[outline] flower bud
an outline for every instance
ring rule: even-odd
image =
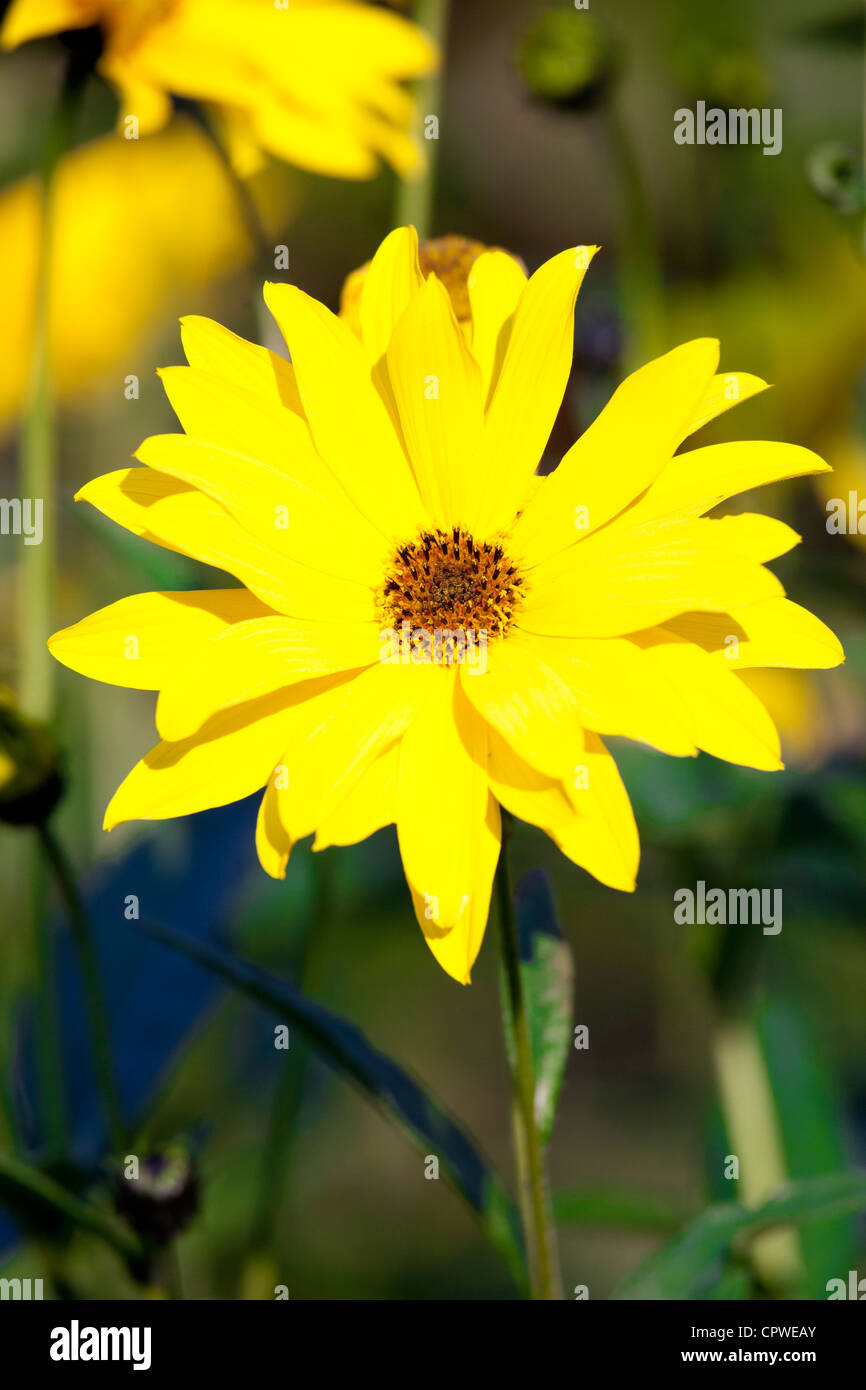
[[[419,247],[419,259],[421,270],[426,279],[433,272],[448,291],[458,322],[465,325],[471,321],[471,308],[468,289],[468,279],[472,266],[481,254],[490,250],[504,250],[457,234],[450,234],[443,237],[422,241]],[[356,333],[360,333],[360,299],[370,264],[368,262],[347,277],[341,294],[340,315]],[[520,258],[506,251],[524,271],[526,267]]]
[[[170,1146],[163,1150],[150,1152],[133,1163],[133,1155],[125,1160],[123,1171],[114,1175],[113,1190],[116,1209],[143,1240],[155,1246],[164,1245],[187,1226],[197,1212],[199,1203],[199,1178],[195,1162],[187,1150],[180,1146]]]
[[[544,12],[534,21],[523,36],[518,55],[518,65],[526,85],[535,97],[557,106],[573,108],[591,107],[601,100],[618,69],[618,53],[606,29],[589,13],[572,9],[557,9]]]

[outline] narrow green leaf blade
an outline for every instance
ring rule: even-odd
[[[617,1299],[662,1300],[706,1297],[723,1273],[734,1243],[775,1226],[789,1224],[798,1225],[842,1216],[866,1208],[866,1172],[856,1171],[788,1184],[759,1207],[751,1210],[736,1202],[709,1208],[693,1222],[669,1245],[655,1254],[622,1282],[612,1297]]]
[[[315,1049],[333,1068],[350,1079],[425,1151],[438,1156],[443,1171],[481,1219],[488,1237],[503,1255],[520,1286],[525,1284],[525,1264],[519,1240],[517,1216],[502,1184],[466,1134],[437,1102],[398,1064],[370,1044],[358,1027],[308,998],[290,982],[276,978],[253,965],[209,944],[192,940],[164,926],[139,921],[138,926],[145,934],[180,952],[216,974],[265,1007],[302,1029]]]
[[[518,884],[515,895],[515,908],[520,950],[520,965],[528,1017],[534,1076],[534,1102],[536,1124],[543,1144],[550,1139],[572,1039],[573,1017],[573,970],[571,952],[558,927],[553,900],[547,878],[541,869],[526,875]]]

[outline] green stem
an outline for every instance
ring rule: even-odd
[[[89,69],[74,53],[69,59],[60,96],[46,136],[39,170],[42,200],[30,394],[22,425],[20,443],[20,486],[22,499],[40,500],[43,514],[41,544],[23,547],[19,581],[19,626],[20,660],[19,701],[26,714],[45,721],[52,716],[54,693],[54,665],[44,644],[52,628],[56,535],[56,435],[50,355],[50,285],[53,242],[53,214],[57,172],[72,139],[80,99]]]
[[[414,134],[419,147],[425,151],[425,166],[420,176],[405,176],[400,179],[395,209],[395,226],[414,225],[421,240],[429,239],[433,231],[432,223],[438,158],[438,139],[427,139],[425,135],[425,121],[428,116],[436,116],[441,125],[444,61],[436,71],[414,84],[415,113],[414,122]],[[446,45],[449,15],[449,0],[416,0],[413,16],[417,24],[435,40],[443,52]]]
[[[136,1238],[126,1232],[109,1217],[82,1201],[45,1174],[14,1157],[0,1154],[0,1182],[11,1185],[49,1206],[80,1228],[100,1237],[128,1261],[137,1261],[143,1256],[143,1248]]]
[[[66,1118],[57,990],[55,942],[43,879],[39,873],[35,845],[32,840],[27,847],[28,861],[32,858],[32,867],[27,879],[32,885],[29,902],[32,918],[36,977],[38,983],[36,1005],[38,1024],[38,1046],[37,1061],[42,1112],[48,1156],[55,1159],[62,1157],[66,1149]]]
[[[58,103],[47,132],[41,157],[40,178],[42,199],[30,390],[21,428],[19,483],[21,497],[42,508],[42,542],[24,546],[18,576],[19,703],[28,716],[50,720],[54,703],[54,664],[45,645],[53,626],[57,492],[56,485],[57,455],[50,355],[50,283],[53,239],[53,207],[57,170],[71,142],[80,97],[93,59],[76,51],[70,54]],[[54,947],[38,874],[26,875],[33,886],[28,905],[38,982],[40,1088],[48,1148],[57,1157],[65,1147],[65,1116],[56,993]]]
[[[619,185],[618,250],[621,312],[626,331],[625,370],[630,372],[661,354],[665,350],[663,292],[658,245],[646,193],[632,142],[617,105],[617,96],[612,93],[604,108],[609,143]]]
[[[503,1012],[506,1020],[510,1019],[514,1045],[511,1069],[512,1085],[512,1117],[520,1206],[529,1264],[531,1296],[537,1300],[554,1300],[563,1298],[542,1142],[536,1126],[534,1100],[535,1086],[528,1018],[520,968],[519,943],[513,900],[508,853],[510,826],[504,817],[502,846],[497,873],[503,982]]]
[[[62,846],[50,828],[44,823],[39,829],[40,844],[50,865],[69,919],[82,973],[92,1048],[111,1146],[115,1153],[122,1154],[125,1138],[125,1133],[115,1077],[108,1020],[98,963],[89,922],[76,884],[75,877]]]

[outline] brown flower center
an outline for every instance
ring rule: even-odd
[[[452,531],[423,532],[415,540],[399,547],[387,572],[379,598],[382,620],[396,630],[408,623],[413,632],[426,632],[441,663],[450,664],[461,644],[453,635],[486,640],[504,635],[520,608],[525,590],[525,579],[508,557],[501,542],[476,542],[468,532],[456,526]]]

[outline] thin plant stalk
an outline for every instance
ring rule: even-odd
[[[118,1095],[105,999],[90,924],[80,896],[74,874],[61,844],[46,823],[39,828],[39,840],[54,877],[69,919],[82,974],[87,1014],[96,1072],[111,1146],[115,1153],[121,1154],[125,1139],[125,1129]]]
[[[420,176],[403,176],[399,182],[395,210],[395,226],[414,225],[422,241],[433,235],[433,214],[438,163],[438,132],[435,139],[426,139],[426,118],[435,115],[441,125],[444,63],[440,63],[438,70],[415,83],[413,93],[415,102],[414,131],[416,142],[425,155],[425,164]],[[443,53],[446,44],[449,18],[449,0],[416,0],[413,13],[416,23],[435,40]]]
[[[759,1035],[753,1021],[744,1016],[722,1016],[716,1026],[713,1041],[713,1055],[721,1106],[732,1151],[739,1158],[739,1184],[745,1206],[758,1206],[788,1181],[784,1146],[770,1080]],[[751,1243],[749,1258],[763,1285],[773,1291],[790,1292],[803,1282],[804,1270],[800,1242],[795,1232],[782,1230],[761,1235]]]
[[[605,105],[604,113],[608,142],[618,183],[618,250],[621,311],[626,331],[624,369],[627,374],[660,355],[665,349],[663,292],[658,243],[646,192],[632,141],[624,122],[614,92]]]
[[[519,945],[508,856],[509,824],[504,820],[501,852],[497,873],[503,989],[503,1023],[510,1021],[513,1043],[511,1062],[512,1099],[512,1118],[519,1201],[529,1267],[531,1297],[535,1300],[557,1300],[563,1298],[555,1229],[553,1222],[543,1147],[536,1123],[534,1102],[535,1084],[527,1010],[520,968]]]
[[[21,428],[19,484],[21,496],[42,509],[42,535],[39,545],[23,546],[18,575],[17,605],[19,660],[19,703],[28,716],[48,721],[54,707],[54,666],[45,644],[53,625],[53,598],[55,582],[57,444],[50,357],[50,290],[56,174],[72,139],[79,99],[87,73],[75,53],[69,57],[57,106],[49,125],[40,162],[41,215],[30,390]],[[38,984],[39,1053],[38,1064],[48,1153],[57,1156],[64,1151],[66,1122],[56,995],[55,951],[41,881],[35,866],[35,855],[28,853],[30,872],[26,876],[32,885],[28,906],[34,943],[35,968]]]

